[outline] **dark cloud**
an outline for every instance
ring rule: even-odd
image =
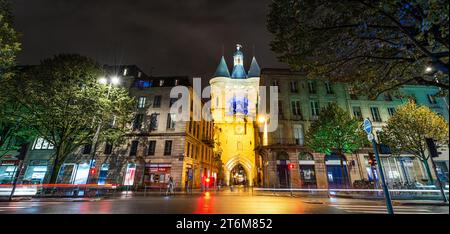
[[[98,0],[94,1],[70,0],[13,0],[16,28],[22,33],[23,51],[18,58],[21,64],[36,64],[43,58],[59,53],[78,53],[93,57],[102,63],[113,64],[136,64],[149,73],[157,75],[184,75],[208,77],[213,73],[219,61],[224,45],[228,63],[231,65],[231,57],[236,43],[242,43],[246,49],[247,61],[251,58],[253,44],[256,49],[256,55],[262,67],[280,66],[268,46],[271,36],[266,30],[265,23],[266,10],[270,0],[113,0]]]

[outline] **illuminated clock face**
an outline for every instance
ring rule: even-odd
[[[244,97],[242,97],[236,96],[238,97],[234,97],[229,100],[228,101],[228,114],[231,115],[238,114],[238,113],[246,115],[248,115],[248,108],[249,102],[248,98]]]

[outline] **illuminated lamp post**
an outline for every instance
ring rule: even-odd
[[[91,158],[89,167],[91,172],[91,169],[95,174],[97,170],[92,170],[95,165],[94,163],[96,150],[97,149],[98,141],[101,129],[103,123],[103,119],[99,119],[99,123],[92,141],[93,143],[93,149],[91,153]],[[111,90],[113,85],[117,85],[120,84],[120,78],[116,76],[113,76],[109,79],[105,77],[103,77],[99,78],[98,82],[103,85],[108,85],[108,90],[106,96],[107,99],[109,99]],[[91,173],[90,173],[89,173],[87,178],[86,183],[90,183],[91,177]]]

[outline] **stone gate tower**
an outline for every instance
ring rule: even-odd
[[[210,80],[211,90],[211,110],[215,125],[215,140],[217,143],[215,147],[215,151],[220,154],[224,165],[225,182],[227,185],[236,184],[246,184],[252,186],[258,175],[257,168],[255,165],[255,132],[254,121],[256,121],[258,95],[260,76],[260,68],[254,56],[249,69],[247,73],[244,66],[244,53],[241,51],[242,45],[237,45],[233,58],[234,63],[231,75],[224,57],[222,57],[213,79]]]

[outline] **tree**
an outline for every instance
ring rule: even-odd
[[[449,42],[449,6],[446,0],[413,0],[409,1],[399,0],[345,0],[339,1],[317,0],[275,0],[270,6],[267,25],[268,29],[275,37],[271,44],[272,50],[279,55],[279,60],[288,64],[295,70],[306,71],[311,78],[327,77],[335,81],[352,83],[356,91],[375,97],[387,91],[394,90],[405,84],[421,84],[440,87],[446,91],[449,89],[448,76]],[[429,65],[432,69],[425,72]]]
[[[0,90],[0,158],[10,152],[19,148],[21,144],[33,137],[33,131],[22,123],[20,119],[15,118],[14,113],[22,110],[20,106],[15,101],[9,102],[4,98],[5,93],[8,90]],[[11,78],[14,73],[12,68],[15,63],[16,54],[20,51],[20,45],[17,34],[12,26],[13,22],[9,2],[5,0],[0,0],[0,87],[3,87],[4,79]]]
[[[405,153],[412,154],[422,162],[425,166],[430,183],[433,183],[433,179],[428,162],[430,156],[425,154],[427,148],[425,138],[429,137],[437,140],[439,144],[443,145],[448,144],[449,132],[449,126],[443,117],[435,113],[425,106],[418,106],[412,101],[411,101],[397,108],[396,112],[388,121],[382,132],[381,137],[382,142],[390,146],[394,155],[398,155],[401,153]]]
[[[8,1],[4,0],[0,0],[0,79],[6,76],[11,75],[9,69],[14,65],[15,61],[16,55],[20,50],[20,44],[18,41],[18,36],[16,32],[12,26],[12,16],[10,12],[10,5]]]
[[[347,153],[351,153],[363,147],[366,140],[366,138],[361,127],[361,122],[353,118],[351,118],[349,113],[341,108],[335,103],[333,103],[321,109],[318,120],[312,123],[306,134],[306,146],[315,152],[322,153],[328,155],[334,153],[341,156],[342,177],[345,178],[345,175],[343,163],[343,158],[346,158],[344,154]]]
[[[101,67],[92,59],[73,54],[62,54],[43,60],[39,66],[27,68],[16,77],[5,82],[8,93],[7,98],[14,100],[23,108],[18,117],[35,131],[38,135],[54,145],[55,151],[51,173],[50,182],[55,183],[60,168],[66,159],[74,150],[83,145],[91,143],[99,123],[109,123],[115,116],[116,124],[122,124],[129,121],[129,106],[134,100],[121,88],[111,87],[109,98],[107,98],[108,87],[99,83],[97,79],[103,75]],[[121,128],[105,124],[101,126],[102,134],[108,129],[108,133],[113,134]]]

